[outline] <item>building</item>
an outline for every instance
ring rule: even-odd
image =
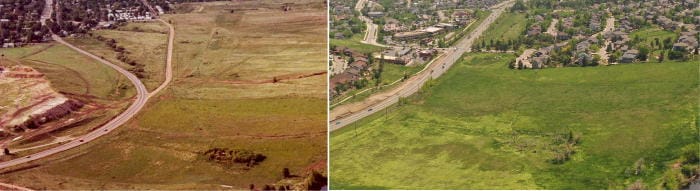
[[[372,18],[379,18],[384,16],[384,13],[383,12],[373,11],[372,12],[368,12],[367,15]]]
[[[631,50],[626,51],[620,59],[620,63],[630,63],[635,62],[637,57],[639,53],[639,51],[633,49]]]

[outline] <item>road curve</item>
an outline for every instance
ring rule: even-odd
[[[514,0],[508,0],[492,7],[493,12],[469,35],[458,42],[455,47],[447,50],[444,57],[436,59],[429,69],[410,78],[393,93],[389,96],[383,95],[372,95],[378,97],[378,100],[371,103],[359,110],[351,111],[347,109],[352,107],[344,104],[333,109],[341,112],[335,112],[331,111],[330,115],[331,119],[329,123],[329,131],[334,131],[365,117],[377,112],[393,104],[398,102],[399,98],[407,97],[418,91],[427,80],[436,78],[440,76],[444,73],[460,58],[463,53],[471,51],[471,47],[475,40],[509,7],[513,5]],[[366,103],[357,103],[361,105]]]
[[[52,38],[57,42],[98,61],[101,63],[111,67],[126,77],[134,85],[137,94],[133,103],[123,112],[101,127],[96,129],[91,132],[65,144],[19,158],[3,162],[0,163],[0,169],[9,167],[39,159],[82,145],[110,132],[115,128],[125,123],[141,110],[148,100],[148,91],[141,81],[134,75],[128,71],[86,51],[78,48],[64,41],[63,39],[56,35],[52,35]]]
[[[76,147],[89,142],[109,133],[114,129],[124,124],[138,113],[145,105],[150,97],[156,94],[167,86],[172,80],[172,58],[174,35],[175,35],[173,26],[163,20],[159,20],[168,26],[170,31],[168,42],[168,48],[166,60],[166,79],[157,89],[149,93],[145,86],[135,75],[124,69],[101,58],[64,41],[63,39],[56,35],[52,35],[53,40],[66,46],[99,62],[112,68],[126,77],[133,84],[136,89],[136,96],[133,103],[127,109],[104,125],[96,129],[65,144],[12,160],[0,162],[0,169],[6,168],[36,160]]]

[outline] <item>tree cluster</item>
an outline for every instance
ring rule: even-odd
[[[267,158],[265,155],[258,153],[252,151],[239,149],[217,148],[213,148],[204,152],[202,155],[206,156],[207,160],[222,164],[233,164],[237,163],[240,164],[244,164],[248,167],[252,167],[258,164],[263,161]]]

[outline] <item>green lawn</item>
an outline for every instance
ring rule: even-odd
[[[605,67],[561,68],[541,70],[510,70],[505,65],[514,56],[506,54],[471,54],[427,88],[408,99],[408,104],[401,106],[396,105],[331,134],[331,189],[373,189],[380,188],[405,189],[624,189],[639,178],[650,189],[659,188],[660,178],[679,157],[681,148],[698,142],[698,66],[697,62],[674,62],[620,65]],[[573,147],[574,153],[563,165],[549,162],[560,147],[554,138],[569,132],[580,136],[580,142]],[[628,173],[641,158],[644,167],[640,176]]]
[[[493,39],[494,43],[498,40],[505,42],[509,40],[513,40],[520,36],[525,29],[526,20],[526,15],[523,13],[517,13],[505,12],[488,28],[476,42],[481,42],[482,40],[488,44]]]
[[[404,66],[402,65],[394,64],[386,63],[388,64],[384,64],[383,73],[382,71],[381,78],[383,85],[384,83],[389,84],[403,78],[404,74],[409,75],[410,75],[414,74],[422,69],[423,69],[424,65],[416,66]]]
[[[364,33],[362,34],[356,34],[351,37],[352,38],[346,39],[330,39],[330,45],[332,46],[336,46],[345,47],[358,51],[365,53],[369,53],[382,51],[384,49],[381,47],[368,44],[365,44],[361,42],[363,38]]]

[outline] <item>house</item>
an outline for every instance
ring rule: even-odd
[[[336,94],[341,93],[336,90],[336,89],[338,86],[350,83],[358,80],[360,78],[347,72],[343,72],[343,73],[331,77],[329,84],[331,90],[333,94]]]
[[[588,48],[590,47],[590,43],[587,41],[583,41],[576,44],[576,52],[587,52]]]
[[[556,38],[559,40],[569,40],[571,38],[569,34],[565,32],[560,31],[556,33]]]
[[[353,67],[352,67],[347,69],[343,72],[350,74],[354,76],[359,76],[357,77],[361,76],[362,73],[363,72],[358,69]]]
[[[537,22],[540,22],[544,21],[544,17],[541,16],[541,15],[537,15],[536,14],[535,19]]]
[[[349,65],[349,67],[354,68],[358,70],[362,70],[361,71],[366,69],[369,65],[366,61],[361,60],[357,60],[355,61]]]
[[[689,50],[688,44],[687,44],[683,42],[678,42],[673,44],[673,50],[676,51],[684,51]]]
[[[542,56],[534,57],[530,59],[529,60],[533,69],[539,69],[544,68],[546,64],[549,60],[549,56],[547,55],[540,55]]]
[[[379,18],[384,16],[384,13],[383,12],[375,11],[371,11],[373,12],[368,12],[367,15],[372,18]]]
[[[337,39],[343,39],[345,38],[343,33],[339,32],[335,32],[337,33],[334,33],[334,38]]]
[[[540,34],[542,29],[540,25],[533,25],[527,32],[527,36],[535,36]]]
[[[424,60],[429,60],[433,58],[437,53],[437,50],[433,49],[429,49],[425,50],[421,50],[417,52],[419,57]]]
[[[620,63],[631,63],[635,61],[639,53],[639,51],[632,49],[627,51],[626,51],[620,59]]]

